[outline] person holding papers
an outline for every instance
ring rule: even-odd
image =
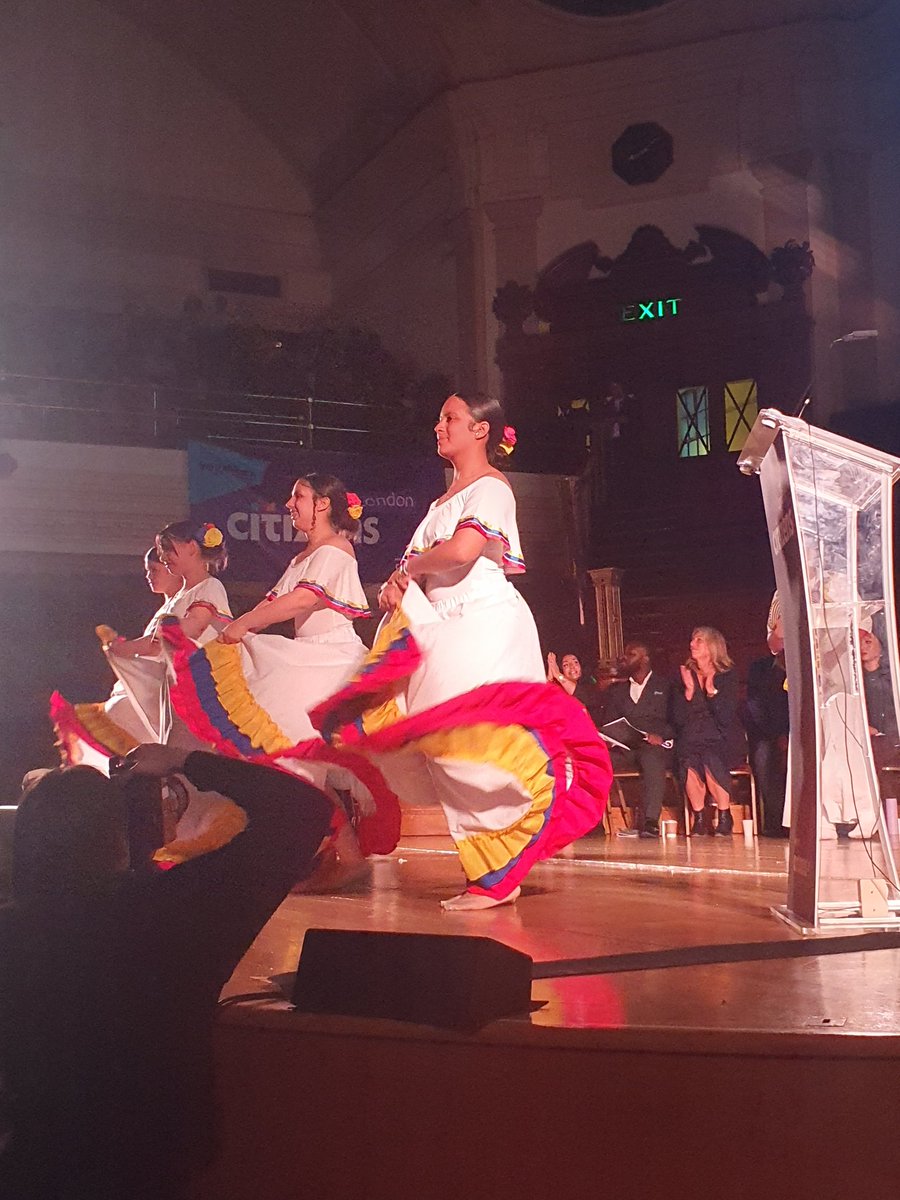
[[[640,773],[641,795],[641,819],[635,823],[641,837],[657,837],[667,771],[672,769],[673,732],[669,720],[671,689],[669,680],[653,671],[648,647],[640,641],[631,641],[624,648],[623,663],[629,678],[610,685],[606,692],[605,722],[600,731],[610,745],[614,770],[636,770]]]

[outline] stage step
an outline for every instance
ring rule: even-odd
[[[448,837],[447,823],[443,810],[439,804],[427,806],[401,806],[401,838],[420,837]]]
[[[401,838],[424,837],[447,837],[448,831],[443,811],[439,805],[431,806],[404,806],[401,811]],[[742,820],[751,818],[750,806],[738,802],[731,805],[735,824],[735,835],[742,835]],[[679,835],[684,833],[683,811],[680,806],[666,805],[662,808],[661,820],[677,820]],[[616,804],[611,804],[609,810],[611,830],[614,834],[625,827],[622,811]],[[629,821],[633,821],[633,809],[629,809]]]

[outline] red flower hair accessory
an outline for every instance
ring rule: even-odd
[[[363,507],[360,497],[354,492],[347,492],[347,511],[350,518],[354,520],[359,520],[362,515]]]
[[[514,448],[517,443],[517,436],[515,428],[510,425],[504,426],[503,435],[498,447],[501,452],[508,456],[512,453]]]

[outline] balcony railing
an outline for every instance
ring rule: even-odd
[[[352,401],[323,400],[307,396],[193,390],[151,384],[0,373],[0,437],[23,439],[177,447],[189,440],[199,439],[323,449],[361,449],[377,433],[395,425],[396,409]]]

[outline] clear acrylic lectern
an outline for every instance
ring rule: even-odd
[[[787,904],[775,913],[806,934],[828,929],[900,929],[900,889],[892,846],[900,770],[898,728],[900,675],[893,586],[892,485],[900,474],[900,460],[767,408],[760,413],[738,460],[741,471],[760,475],[783,623],[790,719],[788,808],[791,833]]]

